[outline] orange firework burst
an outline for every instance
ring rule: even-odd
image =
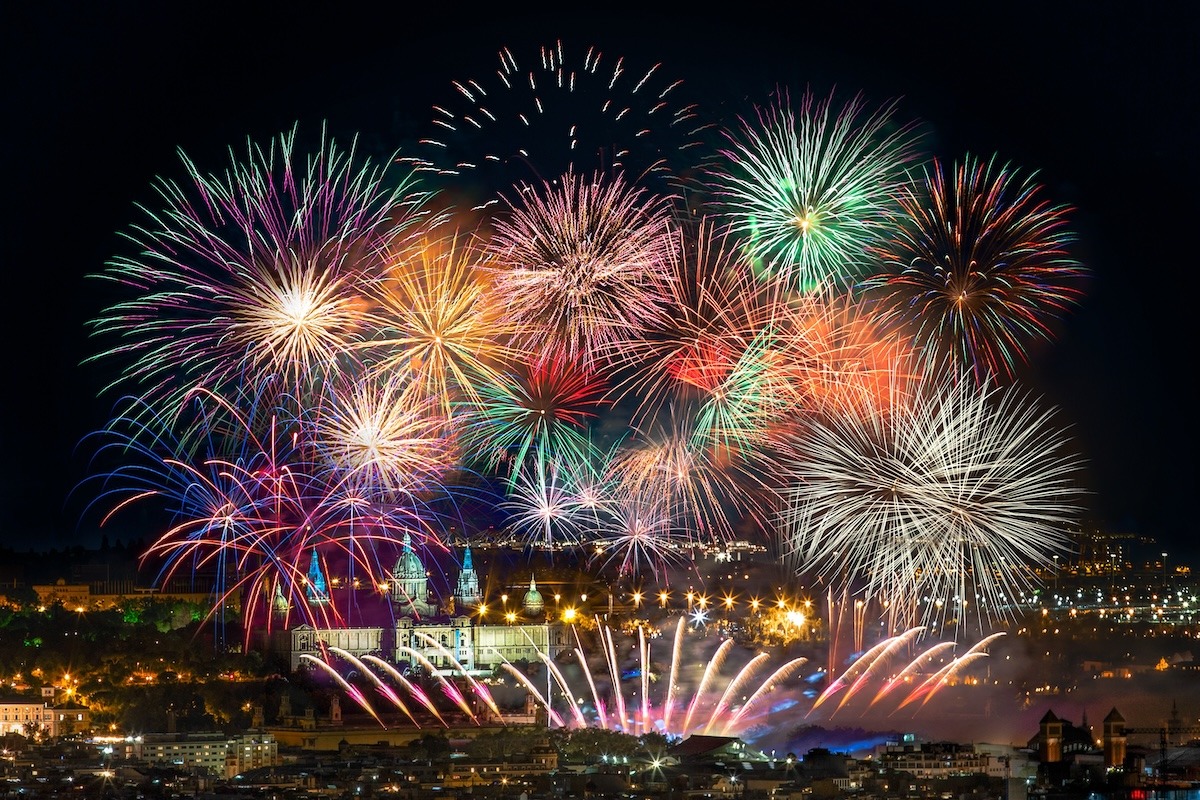
[[[482,380],[497,381],[514,355],[508,345],[510,329],[507,318],[488,284],[483,252],[470,241],[464,244],[457,233],[443,238],[427,238],[390,256],[387,276],[372,285],[371,292],[378,306],[373,315],[380,332],[360,348],[373,357],[372,369],[384,373],[404,373],[447,417],[459,399],[479,403],[478,383]]]

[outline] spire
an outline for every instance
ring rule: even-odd
[[[464,553],[462,567],[459,573],[457,585],[454,594],[454,599],[464,607],[475,606],[481,602],[482,598],[479,585],[479,580],[473,565],[471,550],[468,544]]]
[[[311,553],[310,564],[308,574],[307,596],[309,601],[315,603],[325,603],[329,601],[328,589],[325,577],[322,571],[315,547]]]

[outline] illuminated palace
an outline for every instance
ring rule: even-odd
[[[446,673],[458,672],[455,662],[470,673],[487,674],[506,661],[539,660],[539,652],[554,658],[567,647],[567,630],[559,622],[549,620],[545,603],[532,574],[518,613],[509,614],[503,624],[485,624],[467,612],[479,606],[483,597],[469,546],[465,551],[453,594],[444,604],[436,603],[429,589],[428,572],[419,555],[413,549],[410,536],[405,536],[401,553],[390,575],[389,598],[394,625],[386,627],[339,627],[319,628],[306,623],[270,633],[269,645],[271,652],[296,670],[307,661],[301,656],[326,657],[328,648],[337,647],[356,657],[370,655],[385,658],[395,664],[427,661]],[[307,599],[310,604],[329,602],[325,579],[315,556],[309,574]],[[289,611],[285,602],[277,602],[275,612],[280,615]]]

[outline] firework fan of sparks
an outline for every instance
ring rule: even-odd
[[[936,159],[918,184],[906,187],[900,197],[903,216],[884,255],[884,271],[867,282],[870,291],[879,293],[883,320],[911,331],[915,348],[934,360],[950,360],[973,371],[977,381],[1012,375],[1013,366],[1024,360],[1027,342],[1052,339],[1051,322],[1078,302],[1084,269],[1066,250],[1075,237],[1067,227],[1068,208],[1045,201],[1033,175],[1024,176],[1007,166],[968,157],[949,170]]]
[[[304,160],[296,150],[295,129],[263,147],[250,143],[244,161],[234,156],[224,175],[205,174],[183,154],[186,182],[161,180],[155,185],[163,208],[145,211],[148,219],[126,234],[138,251],[136,256],[114,258],[97,277],[118,283],[137,296],[109,307],[91,325],[97,334],[116,337],[118,345],[97,357],[130,361],[116,383],[137,386],[139,396],[168,414],[195,385],[219,391],[250,376],[269,372],[291,377],[290,386],[332,367],[365,328],[360,297],[363,278],[379,265],[379,255],[421,217],[425,197],[407,176],[395,181],[389,168],[358,160],[353,146],[345,152],[323,135],[319,150]]]
[[[1080,492],[1073,479],[1080,464],[1065,452],[1066,436],[1053,426],[1051,417],[1014,389],[982,391],[967,376],[952,374],[926,381],[911,397],[891,402],[864,416],[860,408],[813,423],[799,441],[781,524],[793,562],[801,570],[819,570],[832,581],[853,582],[867,598],[884,598],[894,624],[937,624],[945,619],[991,621],[1009,618],[1033,579],[1023,565],[1044,562],[1066,546],[1064,530],[1073,518]]]
[[[667,255],[672,242],[668,205],[619,179],[585,178],[568,172],[556,184],[544,183],[540,189],[522,187],[495,224],[486,249],[496,264],[493,287],[518,330],[517,342],[525,351],[556,351],[589,365],[639,334],[649,319],[660,314],[667,292]]]
[[[742,119],[739,130],[727,132],[728,144],[722,151],[723,161],[710,171],[713,192],[732,231],[737,233],[762,273],[804,292],[829,291],[852,284],[870,266],[873,248],[891,233],[897,194],[906,181],[905,166],[915,157],[918,140],[914,126],[894,124],[895,101],[870,111],[861,97],[854,97],[835,113],[833,94],[822,100],[807,90],[794,111],[788,94],[780,94],[773,103],[760,107],[755,120]]]
[[[621,175],[660,194],[673,194],[682,181],[681,175],[697,166],[691,162],[708,125],[700,119],[695,105],[681,99],[683,81],[667,78],[662,65],[634,66],[621,57],[610,58],[594,47],[587,49],[582,60],[568,54],[561,41],[552,46],[544,46],[532,62],[523,62],[507,47],[499,53],[499,67],[490,78],[454,81],[451,101],[434,107],[433,127],[437,132],[423,139],[421,155],[411,159],[420,171],[434,174],[449,189],[472,192],[478,209],[499,201],[500,195],[522,181],[540,181],[570,171]]]
[[[654,731],[681,738],[694,734],[733,735],[744,732],[760,722],[760,715],[769,710],[770,696],[795,678],[808,660],[800,656],[774,665],[766,652],[746,658],[734,653],[735,642],[724,638],[714,650],[686,664],[682,652],[690,647],[685,617],[680,617],[670,640],[670,654],[661,668],[654,657],[653,632],[640,625],[633,632],[621,631],[597,621],[593,633],[596,640],[585,645],[577,627],[572,629],[577,645],[574,651],[577,665],[559,667],[545,654],[541,654],[559,691],[573,706],[569,714],[558,715],[551,696],[544,695],[517,671],[514,665],[505,663],[504,667],[524,685],[560,724],[566,727],[596,727],[638,735]]]

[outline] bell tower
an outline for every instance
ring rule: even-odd
[[[1103,733],[1102,737],[1105,767],[1110,769],[1123,767],[1126,759],[1126,748],[1127,738],[1125,730],[1125,719],[1114,707],[1103,721]]]
[[[1062,760],[1063,733],[1064,729],[1063,721],[1056,716],[1053,712],[1048,710],[1039,723],[1040,735],[1039,758],[1044,763],[1056,763]]]

